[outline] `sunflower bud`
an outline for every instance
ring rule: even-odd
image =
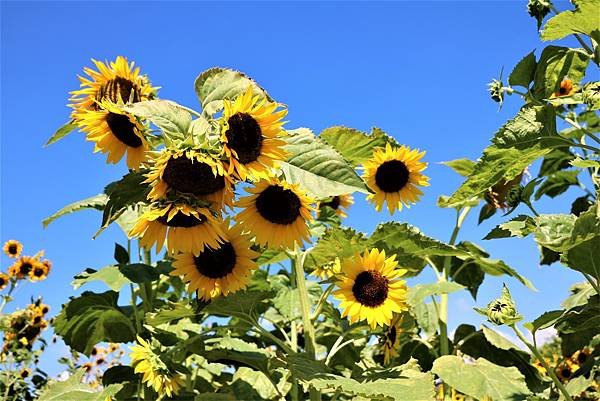
[[[527,7],[529,15],[537,20],[537,28],[540,29],[543,20],[547,14],[551,11],[552,5],[551,1],[547,0],[529,0]]]
[[[587,104],[590,110],[595,110],[600,109],[600,82],[592,82],[583,86],[582,93],[582,97],[583,101]]]
[[[486,309],[473,308],[479,313],[487,317],[490,322],[498,325],[502,325],[506,324],[510,325],[515,323],[522,319],[522,316],[517,312],[515,303],[513,301],[508,288],[504,284],[501,297],[494,300],[489,303]]]
[[[516,185],[509,190],[506,196],[506,203],[509,207],[513,208],[517,207],[522,200],[522,195],[524,187],[521,185]]]
[[[504,99],[504,93],[507,88],[504,87],[502,82],[498,80],[494,79],[491,83],[488,84],[488,90],[493,101],[497,102],[501,104],[502,104]]]

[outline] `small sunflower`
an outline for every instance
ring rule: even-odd
[[[428,186],[429,178],[422,174],[428,164],[420,161],[425,153],[417,150],[412,150],[408,147],[403,145],[397,148],[392,148],[388,142],[385,149],[376,149],[373,153],[373,157],[368,161],[364,163],[364,178],[368,185],[375,193],[367,195],[367,200],[374,202],[377,211],[381,210],[385,201],[391,215],[396,209],[401,210],[404,205],[408,207],[412,204],[417,202],[423,193],[417,186]]]
[[[360,320],[366,320],[373,330],[378,325],[389,325],[393,317],[393,313],[399,313],[409,308],[406,302],[407,294],[407,289],[405,281],[397,279],[404,274],[405,270],[397,269],[397,263],[394,256],[386,259],[385,251],[380,251],[375,248],[370,251],[366,249],[363,255],[356,253],[353,258],[342,261],[341,276],[338,281],[339,290],[334,292],[334,296],[341,301],[340,306],[343,310],[342,317],[347,317],[353,323]]]
[[[8,274],[13,277],[17,279],[23,279],[29,276],[30,272],[35,268],[39,267],[41,264],[37,259],[27,256],[23,256],[18,259],[8,270]]]
[[[451,392],[451,400],[454,401],[465,401],[465,395],[454,389],[452,389]]]
[[[334,261],[320,265],[315,267],[311,274],[321,279],[321,280],[325,280],[341,272],[341,266],[340,259],[336,257]]]
[[[155,205],[141,216],[129,233],[129,237],[139,237],[141,246],[149,249],[156,243],[156,253],[161,250],[166,238],[166,245],[169,253],[184,252],[191,252],[197,256],[206,246],[218,248],[224,235],[221,224],[211,213],[209,209],[196,207],[183,203],[170,203],[163,207]]]
[[[189,283],[188,292],[196,291],[200,299],[207,301],[220,295],[226,295],[247,287],[252,271],[258,267],[254,261],[259,255],[250,249],[251,244],[248,236],[242,233],[242,228],[238,225],[226,228],[223,244],[218,248],[205,247],[196,257],[191,253],[182,253],[176,256],[173,265],[174,269],[171,275],[182,276],[183,281]],[[227,220],[224,224],[228,224]]]
[[[218,205],[219,210],[223,205],[232,206],[233,198],[232,182],[225,172],[221,161],[213,159],[209,156],[193,150],[189,151],[178,151],[164,150],[157,158],[147,177],[146,183],[150,183],[152,189],[148,196],[148,200],[157,200],[165,196],[171,188],[180,193],[193,195],[200,199],[207,200]]]
[[[0,272],[0,290],[4,289],[9,283],[10,282],[10,278],[7,274]]]
[[[78,113],[77,124],[86,135],[86,139],[95,143],[94,152],[108,153],[107,163],[116,164],[127,153],[126,161],[129,168],[136,170],[147,160],[148,143],[144,136],[145,127],[134,116],[126,113],[115,103],[105,100],[100,103],[100,107],[96,110],[84,110]]]
[[[313,219],[311,212],[315,209],[310,205],[314,201],[297,185],[270,178],[256,182],[254,187],[245,190],[253,195],[239,199],[235,205],[244,209],[235,217],[245,228],[255,235],[256,242],[267,247],[276,248],[280,247],[293,248],[295,243],[300,243],[304,241],[309,241],[310,237],[307,222]]]
[[[565,360],[565,361],[558,365],[555,370],[556,375],[562,382],[566,382],[573,378],[573,374],[577,371],[579,367],[574,363],[569,360]]]
[[[268,178],[269,170],[274,167],[278,160],[283,160],[287,154],[282,147],[286,144],[281,138],[286,134],[282,127],[284,122],[280,120],[288,114],[286,109],[278,109],[280,105],[276,103],[272,103],[259,96],[254,96],[251,85],[245,93],[238,95],[234,101],[224,100],[224,111],[221,121],[221,140],[224,145],[224,152],[229,161],[228,172],[245,181],[247,179],[256,180],[262,178]]]
[[[579,366],[582,366],[586,364],[590,359],[592,354],[592,350],[588,347],[586,347],[582,349],[575,352],[571,357],[571,361],[575,364]]]
[[[138,344],[131,347],[131,363],[134,368],[135,373],[141,373],[143,376],[142,380],[147,386],[152,388],[161,396],[165,395],[168,397],[178,394],[184,384],[181,374],[168,368],[160,358],[153,350],[150,344],[138,336],[137,338]]]
[[[567,77],[564,77],[561,82],[558,91],[553,94],[552,98],[562,97],[569,96],[575,93],[577,90],[574,85],[572,81],[572,80]]]
[[[6,255],[11,258],[18,258],[20,255],[22,251],[23,247],[21,243],[19,241],[15,240],[7,240],[3,246],[3,250]]]
[[[402,332],[402,325],[404,316],[401,314],[395,314],[390,324],[384,332],[384,336],[381,340],[381,349],[383,353],[384,357],[384,365],[388,365],[392,359],[398,356],[398,350],[400,346],[400,336]]]
[[[42,262],[37,262],[31,269],[28,274],[30,280],[33,281],[41,281],[47,278],[49,272],[49,268],[48,265]]]
[[[32,371],[28,368],[25,368],[20,371],[19,375],[22,379],[26,379],[27,377],[31,376]]]
[[[320,202],[317,207],[319,212],[323,206],[331,207],[340,218],[344,218],[347,217],[347,209],[354,203],[354,199],[352,194],[345,194],[337,196],[331,197],[329,200]]]

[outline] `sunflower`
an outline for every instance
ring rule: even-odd
[[[21,243],[19,241],[15,240],[10,240],[6,241],[3,247],[4,252],[8,257],[15,258],[19,257],[22,251],[23,247]]]
[[[577,371],[579,367],[574,363],[573,364],[570,360],[566,360],[556,367],[555,371],[556,375],[562,382],[566,382],[573,378],[573,374]]]
[[[268,177],[270,169],[275,166],[276,161],[284,159],[287,154],[283,149],[285,143],[281,138],[286,134],[282,127],[284,123],[281,119],[287,115],[287,109],[278,109],[280,104],[268,102],[265,98],[253,95],[253,89],[250,85],[245,93],[238,95],[234,101],[224,100],[224,111],[221,121],[221,138],[225,155],[229,159],[228,172],[243,180],[249,179],[254,180]]]
[[[148,200],[157,200],[167,194],[168,190],[172,189],[180,193],[193,195],[200,199],[207,200],[217,205],[220,210],[223,205],[232,206],[233,202],[233,195],[232,182],[224,170],[221,161],[215,160],[209,156],[193,150],[187,151],[180,151],[164,150],[156,159],[155,164],[147,175],[146,183],[150,183],[152,189],[148,196]]]
[[[384,336],[381,340],[381,349],[384,355],[384,365],[388,365],[392,359],[398,356],[398,350],[400,346],[400,336],[402,332],[402,326],[404,315],[400,314],[395,314],[389,326],[384,332]]]
[[[155,244],[157,253],[161,250],[166,238],[167,242],[166,246],[170,253],[183,252],[191,252],[197,256],[206,246],[217,248],[223,241],[224,233],[220,224],[207,208],[196,207],[183,203],[170,203],[163,207],[156,205],[152,207],[141,216],[129,233],[129,237],[139,237],[140,245],[149,249]]]
[[[552,98],[569,96],[575,93],[577,90],[573,84],[572,80],[565,76],[562,80],[558,89],[551,97]]]
[[[590,348],[586,347],[582,349],[575,352],[571,357],[571,361],[575,364],[579,366],[583,366],[584,365],[589,361],[592,354],[592,352]]]
[[[150,344],[139,336],[137,338],[138,344],[131,347],[131,363],[134,368],[135,373],[141,373],[143,376],[142,380],[147,386],[152,388],[161,396],[165,395],[170,398],[173,395],[177,395],[184,384],[181,374],[168,368],[160,358],[153,350]]]
[[[253,195],[239,199],[235,206],[243,208],[236,218],[244,227],[255,235],[256,242],[265,246],[275,248],[281,247],[292,248],[295,243],[300,243],[304,240],[309,241],[310,237],[307,222],[313,219],[311,213],[314,209],[310,204],[314,202],[298,185],[285,182],[272,178],[258,181],[254,187],[245,190]]]
[[[336,257],[334,261],[328,263],[317,265],[311,273],[313,275],[321,279],[321,280],[325,280],[341,272],[341,266],[340,259]]]
[[[0,272],[0,290],[4,289],[8,284],[10,282],[10,278],[7,274]]]
[[[454,389],[452,389],[451,392],[451,400],[454,401],[465,401],[465,395],[461,393]]]
[[[30,272],[35,268],[38,268],[41,264],[37,259],[27,256],[23,256],[18,259],[8,270],[8,274],[13,277],[17,279],[23,279],[29,276]]]
[[[326,206],[331,207],[340,218],[344,218],[347,217],[347,209],[354,203],[354,199],[352,194],[344,194],[337,196],[331,197],[329,200],[320,202],[317,207],[318,211],[320,212],[322,207]]]
[[[177,255],[173,264],[174,269],[170,275],[181,276],[183,281],[189,283],[188,292],[196,291],[200,299],[207,301],[222,294],[226,295],[247,287],[252,271],[258,267],[254,260],[260,255],[250,249],[251,244],[248,236],[242,233],[242,228],[237,225],[225,229],[224,243],[218,248],[205,247],[203,251],[196,256],[188,252]],[[227,225],[228,221],[223,224]]]
[[[96,110],[84,110],[78,113],[77,124],[86,135],[86,139],[95,143],[94,152],[108,153],[107,162],[114,164],[123,158],[124,154],[127,153],[126,163],[129,168],[136,170],[147,160],[148,143],[144,136],[144,126],[132,115],[127,114],[118,106],[123,104],[118,104],[105,100],[100,103],[100,107]]]
[[[378,325],[389,325],[393,317],[394,312],[398,313],[409,309],[406,302],[407,290],[405,282],[397,278],[404,274],[405,270],[397,269],[397,263],[394,256],[386,259],[385,251],[380,251],[375,248],[370,251],[366,249],[362,256],[357,253],[352,258],[342,261],[341,272],[342,276],[338,279],[338,285],[340,289],[334,292],[334,296],[341,301],[340,306],[343,310],[342,317],[348,316],[349,320],[353,323],[360,320],[366,320],[373,330]]]
[[[26,379],[27,377],[31,376],[32,371],[28,368],[25,368],[20,371],[19,375],[22,379]]]
[[[388,209],[391,215],[396,209],[401,210],[404,205],[408,207],[412,204],[417,202],[423,193],[417,186],[428,186],[429,178],[421,173],[427,167],[427,163],[420,161],[426,152],[420,152],[403,145],[397,148],[392,148],[388,142],[385,149],[376,149],[371,159],[364,163],[364,178],[368,185],[375,193],[367,195],[367,200],[375,203],[377,212],[381,210],[384,202],[387,202]]]
[[[28,273],[29,279],[32,281],[41,281],[47,278],[49,272],[49,268],[48,265],[43,262],[37,262],[31,269]]]

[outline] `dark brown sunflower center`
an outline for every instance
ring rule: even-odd
[[[8,247],[8,253],[12,255],[18,254],[17,253],[17,245],[15,244],[10,244]]]
[[[33,275],[36,277],[40,277],[44,275],[45,271],[45,269],[44,268],[36,267],[33,271]]]
[[[163,179],[169,186],[180,192],[189,193],[196,195],[207,195],[217,192],[225,187],[225,180],[223,176],[214,176],[211,166],[205,163],[191,160],[184,156],[176,158],[170,158],[165,168],[163,175]]]
[[[294,222],[300,214],[301,203],[299,198],[292,190],[276,185],[271,185],[259,194],[256,200],[256,206],[257,210],[262,217],[271,222],[277,224],[288,225]]]
[[[389,340],[392,344],[395,343],[397,334],[396,327],[394,326],[392,326],[388,334],[388,338]]]
[[[566,368],[563,368],[561,371],[561,376],[564,378],[569,378],[571,377],[571,373],[570,369]]]
[[[201,275],[214,279],[224,278],[232,272],[236,264],[236,252],[230,242],[225,242],[219,249],[214,249],[207,247],[197,256],[194,256],[194,263],[197,270]]]
[[[167,221],[167,215],[163,215],[156,220],[167,226],[176,228],[179,227],[187,228],[194,227],[198,225],[202,224],[208,220],[200,214],[198,219],[192,215],[186,215],[179,211],[171,220]]]
[[[31,270],[33,266],[32,265],[30,262],[25,262],[21,264],[19,268],[19,273],[22,275],[27,275]]]
[[[403,188],[407,184],[409,177],[409,170],[403,162],[398,160],[391,160],[385,162],[378,167],[375,176],[375,181],[378,187],[383,191],[387,193],[391,193],[396,192]]]
[[[341,201],[339,196],[334,196],[330,201],[323,203],[324,206],[328,206],[336,210],[338,209],[340,205],[340,201]]]
[[[111,80],[110,80],[100,88],[96,97],[96,101],[101,101],[104,99],[108,99],[116,103],[120,96],[123,102],[127,103],[132,102],[139,102],[141,99],[139,88],[131,81],[122,77],[117,77]]]
[[[357,301],[361,304],[370,307],[376,307],[382,304],[387,299],[388,291],[388,280],[378,272],[374,271],[364,271],[357,275],[355,282],[352,288],[352,291]]]
[[[257,160],[260,154],[263,138],[261,129],[258,123],[253,117],[246,113],[237,113],[227,119],[229,127],[225,134],[228,141],[228,147],[232,149],[237,153],[238,159],[243,165]]]
[[[116,138],[127,146],[135,148],[142,146],[142,140],[136,133],[135,125],[131,122],[128,116],[120,114],[109,112],[106,118],[106,122],[111,131]]]
[[[579,365],[583,365],[588,359],[588,355],[584,352],[579,352],[577,356],[577,361]]]
[[[1,288],[8,282],[4,277],[0,277],[0,288]]]

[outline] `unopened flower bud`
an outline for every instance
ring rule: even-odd
[[[502,82],[498,80],[494,79],[491,83],[488,84],[488,90],[493,101],[498,102],[498,103],[502,104],[504,97],[504,93],[505,89]]]
[[[517,312],[515,303],[513,301],[508,289],[505,285],[503,288],[501,297],[491,301],[485,309],[477,308],[473,308],[478,312],[488,318],[488,321],[497,325],[513,324],[522,319],[522,316]]]
[[[547,0],[529,0],[527,6],[528,12],[530,16],[536,18],[537,22],[537,28],[540,29],[543,20],[547,14],[551,11],[552,5],[551,1]]]

